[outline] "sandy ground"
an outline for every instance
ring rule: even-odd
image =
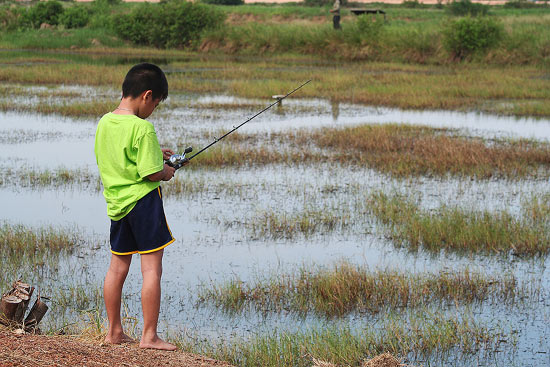
[[[218,361],[205,357],[179,351],[170,352],[140,349],[137,344],[112,345],[84,340],[69,336],[49,336],[28,334],[24,335],[19,334],[0,326],[0,367],[67,367],[71,366],[100,367],[176,367],[233,367],[225,362]],[[363,362],[362,367],[395,367],[404,366],[401,362],[390,354],[385,353]],[[334,364],[313,359],[311,367],[338,367]]]
[[[75,366],[98,367],[114,366],[125,367],[162,367],[166,366],[191,367],[230,367],[229,364],[204,357],[179,351],[170,352],[140,349],[137,344],[109,345],[86,341],[68,336],[19,335],[5,329],[0,329],[0,367],[54,367]]]

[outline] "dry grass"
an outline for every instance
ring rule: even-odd
[[[541,175],[546,178],[550,173],[550,144],[524,140],[502,140],[489,142],[479,138],[467,138],[453,135],[441,130],[418,126],[392,125],[366,125],[337,130],[333,129],[326,129],[317,134],[313,134],[313,138],[320,147],[338,152],[330,156],[342,163],[352,163],[370,166],[382,172],[396,176],[427,175],[447,176],[445,175],[468,176],[480,178],[505,177],[510,179]]]
[[[414,275],[406,274],[396,271],[369,271],[366,267],[352,265],[346,262],[340,262],[329,268],[321,268],[314,270],[302,268],[293,274],[276,274],[247,283],[234,279],[222,285],[204,289],[201,293],[201,300],[209,301],[231,313],[240,312],[251,306],[259,312],[273,312],[290,311],[303,316],[312,313],[325,317],[340,317],[353,312],[375,314],[389,309],[393,310],[422,307],[431,304],[470,304],[491,301],[512,305],[530,293],[527,289],[519,285],[514,276],[508,275],[493,277],[466,270],[456,272],[432,274],[428,273]]]
[[[305,80],[312,79],[311,85],[301,90],[294,98],[323,98],[337,101],[418,109],[476,109],[505,114],[550,116],[550,106],[547,102],[550,98],[550,91],[545,71],[533,66],[482,66],[475,64],[456,65],[452,68],[445,65],[422,65],[374,62],[370,63],[339,62],[329,61],[317,57],[291,56],[282,56],[247,58],[194,54],[179,52],[141,49],[132,53],[136,56],[149,52],[156,57],[168,57],[166,69],[171,93],[218,93],[255,98],[265,98],[291,90]],[[71,62],[64,54],[56,57],[63,62],[17,65],[9,64],[11,58],[7,55],[0,55],[7,64],[0,69],[0,81],[12,83],[57,85],[61,84],[72,85],[106,86],[117,90],[130,65],[107,65],[80,62]],[[95,50],[81,51],[84,55],[94,56]],[[116,50],[117,55],[126,55],[128,50]],[[13,55],[18,61],[25,62],[21,55]],[[498,100],[508,102],[503,106],[498,107]],[[28,59],[37,58],[29,52]]]

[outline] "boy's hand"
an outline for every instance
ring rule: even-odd
[[[168,160],[174,153],[172,150],[168,149],[161,149],[161,150],[163,154],[163,158],[164,160]]]
[[[175,172],[175,168],[167,165],[168,164],[164,164],[164,167],[162,173],[163,173],[162,177],[162,181],[167,181],[171,180],[174,176]]]

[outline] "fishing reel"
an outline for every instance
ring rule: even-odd
[[[176,169],[176,170],[182,167],[185,163],[189,161],[189,160],[190,159],[186,158],[186,154],[192,152],[194,148],[190,147],[187,147],[182,154],[175,154],[170,157],[165,163],[166,164]]]

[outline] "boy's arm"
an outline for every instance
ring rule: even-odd
[[[168,181],[173,178],[173,177],[175,173],[175,169],[165,164],[164,163],[163,170],[157,172],[150,175],[146,176],[147,179],[154,182],[161,181]]]

